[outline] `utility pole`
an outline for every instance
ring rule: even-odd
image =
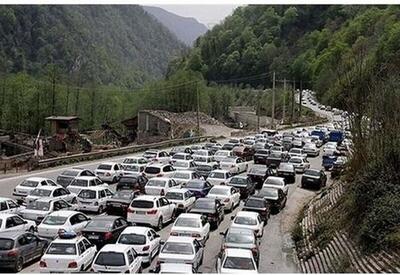
[[[300,80],[300,85],[299,100],[299,118],[301,118],[302,114],[302,80]]]
[[[294,115],[295,99],[295,95],[294,97],[295,91],[295,80],[293,80],[292,98],[291,111],[291,122],[292,124],[294,119]]]
[[[55,115],[55,76],[56,78],[55,73],[54,69],[53,68],[52,81],[52,111],[52,115]]]
[[[78,75],[77,87],[76,91],[75,106],[75,113],[76,117],[78,115],[79,107],[79,97],[80,91],[79,87],[80,83],[80,75]]]
[[[273,72],[273,86],[272,103],[272,119],[271,121],[272,129],[275,129],[275,120],[274,122],[275,116],[275,79],[276,81],[275,76],[275,72]]]
[[[257,111],[257,133],[261,132],[260,131],[260,104],[261,98],[260,93],[262,92],[258,92],[257,108],[256,113]]]
[[[197,112],[196,117],[197,115],[197,135],[200,136],[200,120],[199,115],[200,101],[199,94],[198,83],[196,81],[196,90],[197,106]]]
[[[67,86],[68,84],[67,89],[66,102],[66,106],[65,115],[68,115],[69,103],[70,87],[68,83]]]
[[[286,99],[286,77],[284,80],[284,84],[283,99],[283,107],[282,122],[284,123],[285,118],[286,106],[285,107],[286,101],[285,103]]]

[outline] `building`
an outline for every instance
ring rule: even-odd
[[[74,116],[51,116],[44,119],[50,122],[50,132],[51,136],[56,135],[64,135],[70,132],[78,132],[79,118],[80,117]]]

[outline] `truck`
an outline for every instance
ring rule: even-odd
[[[336,142],[339,144],[344,140],[344,133],[342,131],[338,130],[332,130],[329,134],[329,141]]]

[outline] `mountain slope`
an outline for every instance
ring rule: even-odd
[[[165,26],[173,33],[175,34],[177,38],[189,46],[193,45],[193,42],[200,36],[207,32],[207,27],[199,22],[194,18],[182,17],[158,7],[148,6],[144,6],[143,9],[152,15],[160,22]]]
[[[0,70],[8,72],[26,71],[31,74],[45,74],[47,64],[57,64],[64,74],[79,74],[82,82],[92,82],[104,84],[121,84],[125,86],[136,86],[143,83],[146,79],[160,77],[165,73],[168,63],[172,58],[178,56],[185,46],[174,37],[165,27],[152,17],[147,14],[140,6],[72,6],[68,5],[50,6],[37,5],[33,6],[0,6],[0,62],[3,66]]]

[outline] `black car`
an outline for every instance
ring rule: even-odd
[[[207,198],[199,198],[195,203],[193,207],[190,211],[190,213],[193,213],[202,214],[206,216],[210,224],[213,228],[217,228],[224,218],[224,207],[222,203],[217,199]]]
[[[259,213],[260,217],[264,221],[264,225],[266,225],[270,216],[270,204],[267,200],[262,197],[254,196],[250,196],[245,202],[242,210],[245,211],[251,211]]]
[[[269,167],[274,167],[274,168],[278,167],[283,160],[282,155],[281,153],[272,153],[267,157],[266,161],[266,165]]]
[[[123,176],[122,176],[117,184],[116,189],[117,191],[124,190],[130,190],[134,191],[137,190],[144,195],[145,191],[145,186],[148,180],[145,176],[139,175],[125,175]]]
[[[239,189],[241,199],[246,198],[250,195],[254,194],[255,190],[255,183],[251,181],[249,177],[240,175],[238,175],[231,178],[228,184],[230,186],[237,187],[235,188]]]
[[[293,183],[295,182],[296,174],[293,164],[287,163],[282,161],[277,169],[277,174],[280,178],[281,177],[285,178],[286,183]]]
[[[116,215],[121,216],[126,218],[127,216],[127,210],[129,206],[133,199],[137,196],[139,192],[137,191],[123,190],[121,191],[117,191],[111,198],[107,199],[106,206],[106,213],[109,215]]]
[[[209,165],[201,165],[201,164],[196,166],[195,170],[199,176],[201,176],[205,178],[206,179],[208,177],[212,170],[214,170],[218,168],[218,166],[216,165],[213,166]]]
[[[268,201],[270,204],[271,212],[278,212],[283,208],[285,207],[287,200],[287,196],[281,189],[270,187],[263,187],[256,196],[261,197]]]
[[[196,198],[202,198],[206,196],[212,187],[212,186],[208,181],[199,179],[192,179],[194,180],[190,180],[185,184],[182,186],[192,192]]]
[[[268,150],[262,149],[264,150],[257,150],[254,155],[253,157],[254,161],[254,164],[265,164],[267,163],[267,159],[269,155],[269,150]]]
[[[311,187],[318,188],[318,189],[326,186],[327,178],[326,174],[323,170],[311,169],[307,169],[302,176],[301,182],[301,186],[302,188]]]
[[[265,180],[270,176],[276,176],[276,170],[273,169],[265,166],[266,165],[254,165],[247,174],[251,181],[256,183],[255,189],[260,189],[262,186]]]
[[[125,218],[117,216],[106,216],[97,216],[92,218],[92,219],[85,227],[82,231],[82,235],[86,237],[93,245],[94,243],[99,250],[103,245],[116,243],[119,236],[124,229],[130,225]]]
[[[95,177],[96,175],[91,171],[87,169],[79,168],[72,168],[62,172],[57,178],[56,181],[56,183],[64,187],[65,188],[70,185],[70,184],[76,177],[83,176],[90,176]]]
[[[223,145],[221,149],[222,150],[228,150],[230,151],[234,149],[232,148],[239,146],[239,143],[227,143]]]

